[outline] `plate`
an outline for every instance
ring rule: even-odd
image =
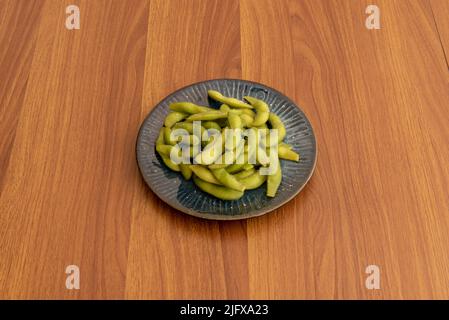
[[[233,220],[249,218],[259,216],[274,210],[289,201],[301,191],[311,177],[315,167],[317,154],[316,141],[311,124],[301,109],[287,97],[278,91],[265,85],[249,81],[233,79],[217,79],[197,83],[187,86],[176,91],[165,98],[153,108],[142,124],[138,135],[136,147],[138,166],[145,181],[154,193],[167,204],[178,210],[193,216],[207,219],[220,220]],[[155,143],[166,116],[169,112],[169,104],[174,102],[187,101],[206,106],[219,107],[217,103],[208,98],[207,91],[211,89],[216,90],[227,96],[241,99],[247,95],[262,99],[270,105],[270,109],[281,118],[286,128],[287,134],[284,141],[293,146],[293,150],[300,154],[300,161],[296,162],[281,160],[281,164],[283,176],[281,184],[275,197],[271,199],[265,195],[266,189],[266,184],[254,190],[247,190],[240,199],[231,201],[220,200],[202,191],[191,181],[186,181],[179,172],[173,172],[164,165],[160,157],[155,150]]]

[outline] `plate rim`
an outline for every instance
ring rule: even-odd
[[[140,174],[148,188],[160,199],[166,204],[172,208],[194,217],[214,221],[234,221],[259,217],[272,212],[289,202],[301,192],[309,182],[315,171],[317,163],[318,153],[317,141],[315,131],[309,118],[302,108],[294,101],[282,92],[267,85],[251,80],[231,78],[216,78],[194,82],[175,90],[157,102],[143,120],[139,128],[135,146],[135,150],[137,163]],[[289,197],[280,203],[274,206],[268,210],[252,214],[251,213],[238,215],[224,215],[222,214],[212,215],[208,213],[203,213],[175,204],[169,203],[157,190],[152,187],[143,171],[139,156],[139,141],[141,141],[144,127],[148,120],[159,105],[165,100],[169,99],[170,97],[187,88],[197,85],[216,81],[243,81],[252,84],[268,88],[289,101],[298,109],[303,113],[310,127],[312,133],[315,152],[315,154],[312,167],[305,181],[300,188]]]

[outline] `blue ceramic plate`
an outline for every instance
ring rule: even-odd
[[[193,84],[176,91],[158,103],[144,121],[139,132],[136,146],[138,165],[145,181],[155,194],[172,207],[191,215],[202,218],[220,220],[231,220],[249,218],[265,214],[281,206],[297,195],[309,180],[315,168],[317,150],[315,137],[310,123],[304,113],[288,98],[279,92],[269,87],[254,82],[230,79],[218,79]],[[227,96],[238,98],[248,95],[262,99],[270,105],[271,110],[281,118],[285,125],[287,133],[284,142],[293,145],[293,150],[300,154],[300,163],[281,160],[283,179],[275,198],[266,197],[266,183],[257,189],[245,191],[244,196],[238,200],[230,201],[224,201],[216,198],[202,191],[191,181],[186,181],[180,173],[169,170],[164,164],[155,150],[155,143],[165,118],[169,111],[169,104],[178,101],[187,101],[202,105],[208,105],[218,108],[217,104],[209,99],[207,93],[209,89],[217,90]]]

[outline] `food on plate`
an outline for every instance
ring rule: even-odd
[[[245,96],[243,101],[233,97],[227,97],[215,90],[208,90],[208,96],[221,104],[219,109],[208,106],[201,106],[191,102],[176,102],[169,105],[170,112],[167,116],[156,140],[156,150],[163,162],[170,169],[179,173],[187,180],[193,179],[196,186],[203,191],[222,200],[236,200],[242,197],[245,191],[259,188],[266,183],[266,196],[275,198],[282,181],[282,172],[280,159],[299,162],[300,157],[289,144],[283,142],[287,134],[286,129],[280,117],[271,111],[269,105],[263,100],[249,96]]]

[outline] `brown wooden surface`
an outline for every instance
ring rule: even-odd
[[[449,84],[448,59],[449,49],[448,0],[319,1],[222,0],[142,0],[118,1],[0,0],[0,298],[269,298],[449,298]],[[318,146],[317,170],[308,186],[292,201],[269,215],[245,221],[229,222],[203,221],[180,213],[161,202],[144,184],[136,166],[134,144],[140,123],[156,103],[177,88],[197,81],[227,77],[258,81],[282,91],[301,106],[314,125]],[[81,29],[70,31],[65,28],[65,7],[76,3],[81,9]],[[81,290],[65,289],[65,266],[73,264],[81,267]],[[365,289],[365,268],[374,263],[381,269],[381,290]],[[381,30],[365,29],[366,5],[377,4],[381,11]]]

